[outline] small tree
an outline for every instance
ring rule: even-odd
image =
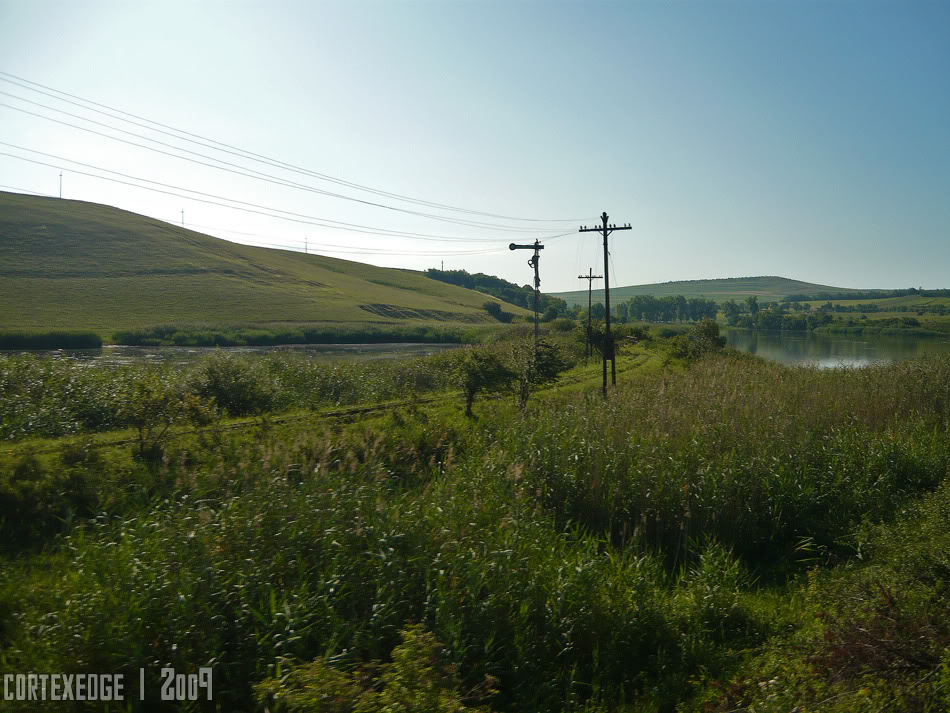
[[[472,350],[460,364],[458,374],[461,384],[466,408],[465,412],[468,417],[473,417],[472,407],[478,392],[490,392],[502,390],[508,386],[514,377],[514,373],[505,366],[496,354],[483,350]]]
[[[509,353],[509,361],[519,405],[524,410],[532,393],[540,386],[555,381],[560,373],[570,368],[571,364],[557,347],[544,341],[539,342],[535,351],[534,345],[525,340],[514,344]]]
[[[137,431],[137,443],[134,450],[135,456],[148,461],[158,461],[162,455],[162,442],[173,425],[187,422],[203,424],[215,419],[215,410],[212,404],[191,393],[182,393],[174,389],[157,374],[151,373],[137,378],[126,395],[120,409],[120,420],[135,427]]]

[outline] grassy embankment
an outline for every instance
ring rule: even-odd
[[[148,671],[148,685],[157,692],[159,667],[170,664],[180,671],[213,666],[216,706],[249,709],[253,696],[274,694],[290,709],[324,711],[368,710],[461,710],[452,700],[502,711],[726,710],[937,710],[950,704],[950,527],[950,361],[934,359],[855,370],[788,368],[733,354],[701,358],[687,367],[663,339],[653,339],[619,359],[618,388],[605,403],[598,394],[599,364],[581,365],[521,412],[509,399],[476,401],[476,419],[465,419],[458,397],[427,405],[415,400],[347,424],[329,424],[313,416],[283,424],[259,415],[249,429],[230,429],[224,420],[161,441],[159,449],[96,448],[109,434],[73,437],[68,448],[36,454],[37,442],[15,441],[0,450],[5,515],[7,562],[0,575],[0,654],[5,670],[68,671]],[[321,382],[311,366],[227,359],[188,372],[102,376],[101,410],[107,419],[126,389],[140,382],[205,399],[217,387],[220,404],[266,412],[305,404],[311,382],[364,384],[360,365],[344,366]],[[55,418],[64,393],[82,392],[80,371],[21,358],[3,389],[5,404],[25,382],[56,387],[26,394],[20,403]],[[399,395],[426,379],[434,392],[445,386],[458,354],[394,364],[385,388],[354,399]],[[423,709],[426,690],[442,702]]]
[[[39,334],[60,330],[89,330],[107,341],[155,340],[186,344],[267,343],[286,338],[293,343],[310,333],[323,340],[347,341],[377,335],[372,341],[410,339],[445,334],[458,336],[471,328],[496,324],[482,306],[496,298],[429,279],[415,271],[384,268],[311,254],[240,245],[129,212],[97,204],[0,192],[0,331]],[[505,310],[524,316],[527,311],[505,304]],[[174,325],[158,334],[152,326]]]

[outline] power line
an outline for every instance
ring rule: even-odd
[[[308,245],[312,247],[337,254],[351,254],[389,256],[397,256],[407,254],[405,250],[396,251],[374,248],[366,248],[354,250],[351,245],[342,245],[323,243],[316,243],[300,240],[290,240],[297,246],[270,242],[256,243],[229,241],[241,245],[256,247],[286,249],[301,252],[299,245]],[[448,251],[414,251],[410,254],[421,257],[446,255],[453,256],[480,255],[501,252],[507,248],[491,248],[487,249]],[[252,233],[245,233],[224,228],[186,223],[185,228],[200,228],[225,232],[231,232],[243,235],[267,239],[272,236]],[[178,226],[176,221],[154,218],[163,222]]]
[[[131,179],[181,191],[273,212],[264,214],[259,210],[251,210],[163,190],[156,189],[73,169],[68,169],[73,173],[84,175],[135,187],[237,210],[242,210],[287,220],[293,219],[272,213],[281,213],[298,218],[308,219],[293,221],[356,232],[441,242],[489,242],[497,244],[498,240],[416,233],[411,231],[401,231],[340,221],[322,217],[293,212],[174,185],[139,177],[90,164],[0,141],[0,145],[6,146]],[[37,164],[59,169],[59,166],[0,151],[2,155]],[[569,232],[554,236],[547,236],[548,240],[570,234]]]
[[[0,184],[0,188],[7,188],[16,191],[24,193],[46,197],[57,197],[53,195],[13,186],[1,185]]]
[[[581,218],[524,218],[474,210],[416,198],[371,187],[300,167],[196,134],[69,93],[5,72],[0,71],[0,80],[83,108],[101,114],[186,141],[291,171],[371,193],[430,207],[502,219],[530,222],[565,222],[578,220]],[[58,94],[65,96],[127,116],[147,122],[184,135],[180,136],[135,122],[38,90],[33,87],[42,87]],[[209,142],[214,146],[187,138],[189,136]]]
[[[373,202],[328,191],[285,179],[177,146],[84,117],[1,91],[0,95],[4,95],[100,126],[196,156],[220,163],[221,166],[190,158],[101,132],[1,102],[0,106],[109,139],[200,165],[265,182],[384,209],[455,224],[484,229],[508,232],[538,232],[538,228],[522,228],[434,215]]]
[[[368,231],[338,226],[330,225],[316,221],[293,218],[257,210],[228,205],[220,202],[197,198],[169,191],[149,187],[73,169],[69,169],[71,173],[91,177],[190,200],[245,212],[258,214],[286,221],[332,228],[338,228],[342,230],[395,237],[408,237],[412,239],[428,239],[422,237],[416,238],[378,231]],[[464,251],[441,251],[435,252],[410,250],[406,249],[387,253],[380,252],[380,254],[403,255],[408,254],[426,256],[434,254],[441,255],[485,254],[500,251],[505,248],[493,248],[491,249]],[[55,165],[0,151],[0,156],[6,156],[28,162],[53,168],[61,168]],[[362,249],[351,254],[377,254],[368,249]],[[454,242],[459,240],[445,239]],[[471,242],[465,240],[461,242]],[[348,248],[353,246],[344,246]]]
[[[364,248],[354,251],[352,245],[342,245],[326,243],[315,243],[310,240],[290,240],[297,245],[304,245],[333,252],[362,254],[401,255],[407,252],[403,250],[396,251],[379,248]],[[470,255],[494,253],[502,251],[506,248],[488,248],[486,249],[456,250],[450,251],[413,251],[412,255]],[[208,230],[217,230],[226,233],[230,232],[251,237],[269,239],[273,236],[254,233],[245,233],[215,226],[204,226],[190,223],[186,223],[185,228],[202,228]],[[263,247],[283,247],[296,250],[299,249],[285,244],[266,243],[258,246]],[[163,222],[174,223],[167,220]]]

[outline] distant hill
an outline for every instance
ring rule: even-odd
[[[0,192],[0,328],[29,329],[85,328],[108,334],[110,330],[166,324],[275,326],[295,324],[408,325],[427,323],[464,324],[493,323],[482,307],[490,298],[484,294],[429,279],[419,272],[379,267],[323,256],[240,245],[109,206],[84,202]],[[505,305],[506,310],[528,314],[519,308]]]
[[[670,295],[682,295],[686,297],[703,297],[721,302],[731,299],[739,301],[755,294],[761,301],[776,301],[790,295],[800,294],[833,293],[843,294],[861,291],[853,288],[843,288],[817,284],[776,276],[751,277],[677,281],[670,282],[618,287],[611,286],[611,305],[638,295],[652,295],[658,297]],[[587,305],[588,293],[586,289],[576,291],[549,293],[563,299],[570,305],[578,304]],[[593,302],[604,303],[604,289],[594,289],[592,293]]]

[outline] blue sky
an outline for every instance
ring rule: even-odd
[[[182,147],[316,188],[395,207],[525,229],[512,232],[440,221],[255,180],[122,143],[0,106],[0,142],[0,152],[53,164],[47,167],[0,155],[0,185],[57,195],[60,167],[65,167],[63,194],[175,221],[236,241],[296,247],[375,264],[421,269],[441,265],[496,274],[520,283],[532,280],[525,253],[509,253],[506,245],[575,230],[604,211],[634,228],[611,238],[612,285],[766,274],[850,287],[950,287],[950,3],[848,1],[556,2],[60,2],[0,0],[0,71],[186,131],[330,176],[406,196],[488,213],[543,221],[518,221],[429,208],[296,174],[148,131],[0,80],[0,102],[174,153]],[[77,170],[106,175],[63,159],[306,216],[446,238],[439,240],[368,234],[245,213],[80,175]],[[544,291],[586,288],[577,274],[604,270],[597,236],[572,233],[547,241],[540,269]],[[25,102],[24,98],[110,124],[108,129]],[[119,128],[176,145],[175,150],[117,132]]]

